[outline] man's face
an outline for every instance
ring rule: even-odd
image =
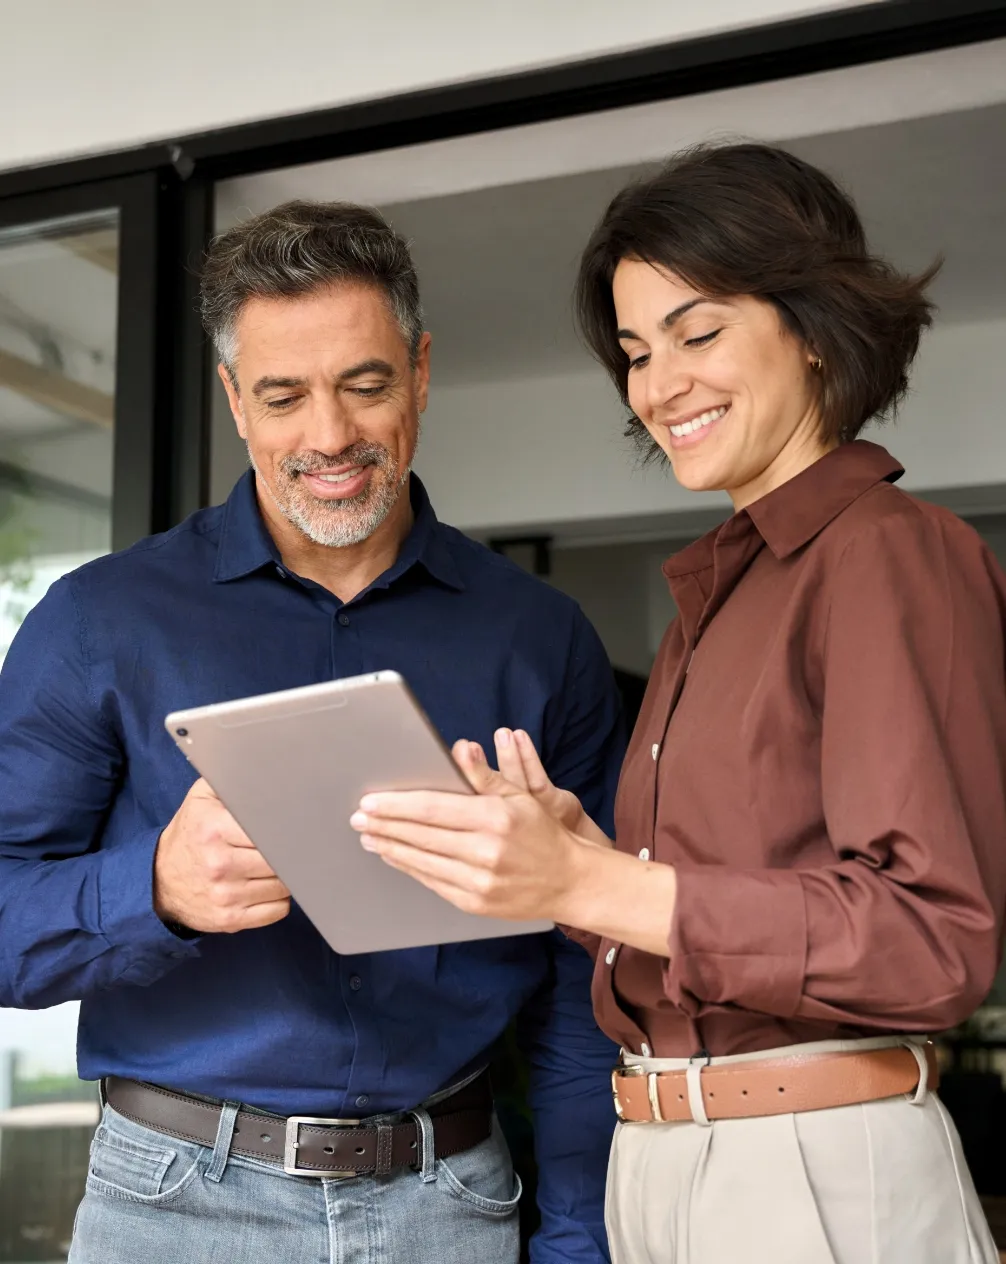
[[[253,298],[245,304],[236,326],[236,387],[223,365],[220,370],[240,436],[245,440],[261,493],[315,544],[343,548],[368,538],[383,522],[406,486],[418,439],[421,414],[426,405],[429,373],[429,335],[424,335],[413,367],[402,332],[379,289],[362,283],[341,283],[293,299]]]

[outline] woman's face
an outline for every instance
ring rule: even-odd
[[[746,295],[725,300],[707,298],[676,277],[636,259],[621,260],[613,277],[613,295],[620,343],[629,360],[628,393],[631,408],[669,458],[677,481],[690,490],[726,490],[739,510],[796,475],[835,445],[822,438],[814,354],[787,330],[773,304]]]

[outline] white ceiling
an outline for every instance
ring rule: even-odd
[[[385,207],[391,221],[412,241],[434,346],[436,380],[439,385],[559,372],[587,363],[574,333],[569,302],[579,252],[608,199],[629,177],[646,168],[634,167],[562,177]],[[856,198],[874,247],[904,268],[921,268],[941,252],[947,261],[934,289],[942,321],[970,321],[1006,314],[1006,105],[789,141],[787,147],[837,176]]]

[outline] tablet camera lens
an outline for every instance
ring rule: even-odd
[[[188,734],[188,730],[184,728],[180,728],[176,730],[178,737],[186,737]]]

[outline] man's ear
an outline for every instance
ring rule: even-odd
[[[430,375],[430,353],[432,338],[430,332],[425,332],[422,337],[416,354],[413,372],[417,401],[420,413],[426,410]]]
[[[242,404],[237,388],[230,371],[224,364],[220,363],[217,370],[218,375],[224,387],[232,414],[240,437],[247,442],[247,429],[244,417]]]

